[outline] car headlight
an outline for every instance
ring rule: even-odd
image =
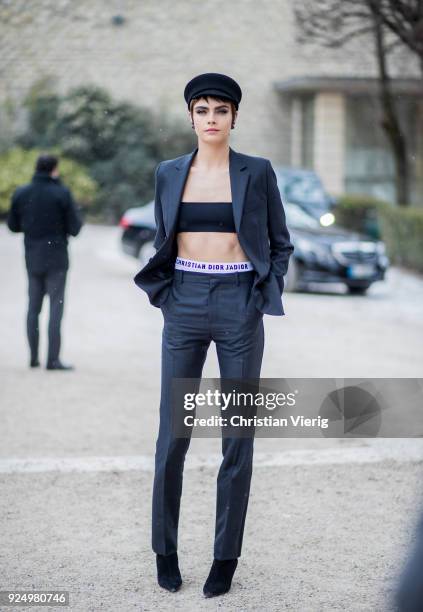
[[[329,212],[328,212],[321,215],[319,220],[321,225],[325,227],[332,225],[335,221],[335,217],[333,213]]]

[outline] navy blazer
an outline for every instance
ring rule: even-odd
[[[281,298],[284,286],[284,276],[287,272],[289,259],[294,249],[286,225],[285,214],[273,167],[268,159],[239,153],[229,147],[229,167],[234,219],[238,240],[248,259],[254,265],[255,275],[252,291],[256,307],[264,314],[284,316],[284,311]],[[154,244],[157,252],[134,277],[135,284],[146,292],[152,305],[159,307],[167,298],[173,278],[175,260],[177,255],[176,229],[179,206],[192,161],[198,150],[198,146],[194,151],[174,159],[161,162],[156,169],[155,186],[155,218],[157,229]]]

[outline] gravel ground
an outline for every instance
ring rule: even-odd
[[[63,329],[62,359],[76,364],[76,372],[64,373],[29,370],[25,335],[26,285],[21,241],[0,225],[0,245],[2,286],[0,366],[1,370],[0,501],[2,521],[2,546],[0,550],[0,588],[69,589],[72,611],[177,610],[262,610],[266,611],[392,610],[390,598],[400,566],[407,552],[419,510],[423,506],[422,479],[423,447],[419,439],[257,439],[255,464],[242,555],[229,595],[208,601],[200,593],[212,559],[216,479],[221,441],[214,439],[193,439],[187,459],[179,538],[179,557],[185,586],[175,595],[161,590],[155,583],[155,560],[150,547],[152,464],[158,420],[161,314],[131,280],[139,265],[120,253],[118,228],[86,226],[71,246],[72,267],[69,274]],[[423,353],[422,278],[398,269],[390,269],[386,283],[376,283],[365,297],[345,295],[342,287],[284,296],[285,317],[264,316],[266,343],[261,377],[420,377]],[[215,348],[211,345],[203,374],[206,378],[219,376]],[[45,361],[48,308],[46,303],[41,318],[41,358]]]

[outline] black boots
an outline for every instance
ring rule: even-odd
[[[204,595],[208,598],[220,595],[229,591],[231,586],[233,576],[239,560],[235,559],[223,560],[214,559],[209,575],[204,585],[203,590]],[[173,592],[178,591],[182,583],[182,579],[178,564],[178,558],[177,551],[169,555],[156,554],[157,572],[158,583],[161,587]]]
[[[223,594],[229,591],[234,573],[238,563],[238,559],[236,557],[235,559],[221,560],[214,559],[209,575],[203,588],[204,597],[211,597]]]
[[[176,551],[173,554],[167,555],[156,554],[157,572],[158,582],[161,587],[173,592],[178,591],[182,583],[182,580],[178,564],[178,556]]]

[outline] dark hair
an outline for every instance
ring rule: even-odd
[[[38,158],[36,164],[36,172],[46,172],[51,173],[57,166],[59,161],[57,157],[52,155],[45,154],[41,154]]]

